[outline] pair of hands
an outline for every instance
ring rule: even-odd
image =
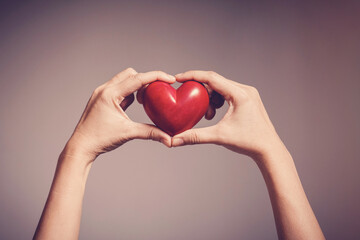
[[[92,163],[99,154],[109,151],[132,139],[150,139],[159,141],[169,147],[200,143],[211,143],[218,144],[237,152],[251,156],[257,163],[264,177],[269,193],[274,213],[279,239],[325,239],[303,189],[292,158],[278,136],[268,116],[256,89],[227,79],[213,72],[197,71],[190,71],[172,76],[160,71],[139,73],[130,68],[123,71],[94,91],[74,132],[60,156],[48,199],[35,234],[34,239],[78,239],[79,234],[82,204],[87,177]],[[170,83],[181,82],[191,79],[204,83],[210,92],[214,91],[221,95],[229,105],[228,110],[223,119],[215,125],[205,128],[191,129],[172,137],[154,126],[141,123],[134,122],[123,112],[135,101],[134,92],[137,91],[138,101],[142,101],[141,92],[149,83],[158,80]],[[215,108],[221,106],[215,101],[209,101],[213,103],[204,116],[209,119],[215,115]],[[210,96],[219,96],[213,92]]]
[[[99,154],[113,150],[128,141],[134,139],[150,139],[161,142],[168,147],[175,147],[188,144],[211,143],[221,145],[234,151],[254,157],[265,154],[270,151],[272,145],[280,140],[267,114],[257,90],[253,87],[241,84],[227,79],[212,71],[190,71],[173,76],[161,71],[154,71],[143,73],[138,73],[130,67],[118,74],[109,81],[95,89],[80,119],[68,144],[74,144],[84,153],[91,156],[94,160]],[[142,101],[141,90],[147,85],[157,80],[169,83],[182,82],[192,79],[205,84],[210,91],[215,91],[223,96],[229,106],[228,110],[222,120],[215,125],[206,128],[190,129],[171,138],[170,136],[155,126],[132,121],[124,111],[135,101],[134,92],[138,91],[138,102]],[[208,111],[205,115],[207,119],[211,119],[215,114],[215,107],[211,100]]]

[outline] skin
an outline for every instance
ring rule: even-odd
[[[137,73],[134,69],[130,68],[121,72],[94,91],[74,132],[59,157],[55,174],[48,198],[33,239],[78,239],[80,226],[82,204],[87,177],[93,162],[101,154],[112,150],[133,139],[149,139],[161,142],[168,147],[176,147],[191,144],[211,143],[221,145],[233,151],[250,156],[257,164],[266,182],[273,209],[279,239],[324,239],[323,234],[304,192],[292,158],[276,132],[266,112],[258,92],[255,88],[226,79],[217,73],[205,71],[191,71],[172,76],[160,71]],[[131,121],[124,111],[134,100],[134,92],[138,91],[137,100],[142,103],[142,91],[151,82],[159,80],[171,83],[177,81],[181,82],[192,79],[204,83],[210,92],[211,104],[205,116],[208,120],[213,118],[216,111],[222,104],[219,94],[225,99],[229,106],[228,111],[222,120],[214,126],[198,129],[192,129],[177,135],[172,138],[162,131],[154,126]]]
[[[321,229],[313,212],[304,191],[295,167],[293,159],[278,135],[273,125],[270,120],[257,90],[253,87],[242,84],[229,80],[214,72],[194,71],[189,71],[175,76],[177,81],[181,82],[192,79],[206,84],[212,89],[221,94],[225,99],[229,106],[229,108],[223,119],[213,126],[199,129],[191,129],[184,132],[173,137],[172,142],[173,147],[190,144],[211,143],[221,145],[233,151],[250,156],[257,164],[264,178],[270,197],[274,215],[279,239],[325,239]]]
[[[93,93],[71,137],[67,143],[59,158],[55,174],[48,198],[33,239],[78,239],[79,233],[82,205],[86,181],[93,162],[101,154],[112,150],[132,139],[149,139],[161,142],[170,148],[172,139],[165,133],[154,126],[131,121],[124,111],[134,100],[134,93],[140,88],[154,81],[159,80],[171,83],[175,83],[175,78],[163,72],[158,71],[143,73],[137,73],[134,69],[130,68],[119,73],[109,81],[97,88]]]

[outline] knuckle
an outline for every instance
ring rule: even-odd
[[[250,85],[249,90],[253,93],[258,93],[258,91],[255,87],[251,86]]]
[[[199,143],[199,138],[196,132],[192,132],[189,137],[190,143],[191,144],[195,144]]]
[[[213,79],[214,78],[216,78],[220,75],[214,71],[208,71],[207,73],[209,77]]]
[[[247,86],[246,88],[242,87],[236,88],[234,95],[237,96],[236,99],[243,103],[247,103],[245,102],[252,103],[256,103],[260,97],[258,90],[255,87],[251,86]]]
[[[154,71],[154,72],[156,76],[162,76],[166,75],[163,71],[158,70]]]
[[[138,73],[133,76],[133,80],[137,82],[142,85],[142,80],[143,78],[141,73]]]
[[[108,87],[107,88],[103,88],[99,93],[99,95],[102,97],[100,98],[107,99],[112,96],[114,95],[114,90],[112,88]]]
[[[249,86],[248,90],[250,94],[253,98],[259,98],[260,95],[258,90],[254,87],[253,86]]]
[[[239,100],[242,102],[247,102],[250,98],[249,90],[248,92],[246,89],[241,88],[237,88],[233,90],[234,92],[233,97],[234,95],[234,101]]]
[[[107,88],[107,83],[105,83],[99,86],[93,91],[92,96],[93,97],[97,97],[103,94],[102,92]]]
[[[148,137],[150,139],[155,139],[156,134],[155,133],[154,129],[152,127],[150,130],[149,128]]]
[[[125,68],[125,72],[132,73],[136,73],[136,72],[132,67],[128,67],[126,70]]]
[[[97,87],[95,90],[94,90],[92,95],[94,96],[99,95],[102,90],[102,86]]]
[[[197,71],[193,70],[191,70],[185,73],[191,76],[196,76],[197,75]]]

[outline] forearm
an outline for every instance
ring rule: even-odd
[[[261,171],[267,186],[270,197],[275,219],[279,239],[324,239],[323,234],[306,196],[300,180],[293,160],[290,154],[282,143],[279,143],[273,148],[269,154],[265,154],[261,159],[255,159]]]
[[[60,155],[55,174],[48,198],[33,239],[78,239],[80,224],[83,199],[87,177],[91,166],[91,157],[79,152],[77,148],[68,144]]]

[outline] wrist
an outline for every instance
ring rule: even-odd
[[[94,161],[97,157],[99,154],[95,151],[94,150],[94,143],[86,136],[79,131],[75,130],[74,132],[66,144],[64,150],[70,154],[78,155],[81,157],[90,161]]]
[[[261,150],[258,154],[253,157],[254,160],[261,170],[265,170],[274,166],[275,165],[277,165],[282,162],[291,160],[292,162],[292,158],[289,152],[283,142],[279,138],[271,142],[271,144],[269,144]]]
[[[80,149],[73,145],[68,142],[63,150],[60,155],[58,161],[57,168],[57,172],[61,172],[67,176],[76,176],[76,179],[78,179],[82,186],[85,186],[86,180],[90,171],[93,162],[95,158],[84,152]]]
[[[295,165],[291,155],[283,144],[280,146],[275,147],[270,151],[266,152],[262,157],[255,160],[256,163],[260,171],[263,176],[265,181],[268,186],[274,184],[277,182],[286,182],[289,176],[296,176],[297,174]]]
[[[73,134],[66,144],[61,154],[62,157],[70,158],[74,161],[80,162],[86,165],[90,164],[96,159],[97,155],[94,151],[91,151],[88,146],[87,148],[86,141],[86,140],[81,138],[81,136],[76,135],[78,134]]]

